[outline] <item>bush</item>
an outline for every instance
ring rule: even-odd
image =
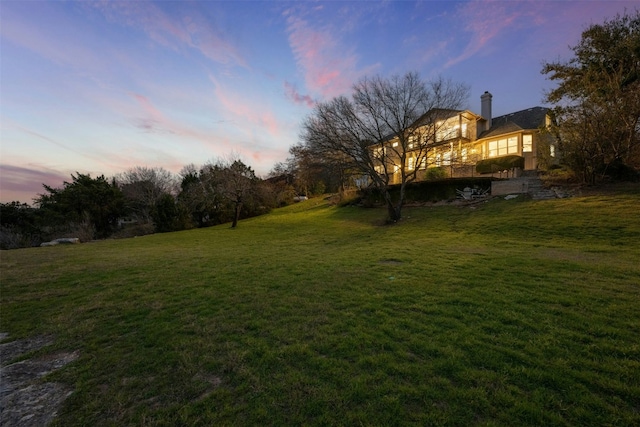
[[[447,176],[447,174],[443,167],[431,167],[426,170],[425,175],[425,180],[431,181],[445,179]]]
[[[524,169],[524,157],[516,155],[510,155],[506,156],[481,160],[476,165],[476,171],[481,174],[485,174],[499,172],[517,168]]]
[[[0,249],[6,250],[38,246],[41,242],[41,237],[25,233],[12,227],[8,227],[0,226]]]

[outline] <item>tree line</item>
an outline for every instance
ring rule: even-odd
[[[296,195],[295,179],[284,179],[273,172],[268,179],[259,179],[251,167],[233,156],[229,159],[222,159],[197,167],[193,164],[185,166],[177,176],[160,167],[135,167],[108,179],[103,175],[93,177],[88,174],[76,173],[59,188],[43,185],[44,192],[35,199],[33,206],[25,203],[15,202],[0,204],[0,249],[36,246],[43,242],[61,237],[78,237],[82,241],[115,237],[127,237],[158,232],[167,232],[229,223],[236,228],[239,220],[268,212],[273,208],[292,203]]]

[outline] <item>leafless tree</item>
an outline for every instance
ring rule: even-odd
[[[177,186],[177,179],[172,173],[160,167],[145,167],[137,166],[117,175],[116,179],[125,196],[127,206],[132,213],[142,220],[148,221],[155,206],[162,196],[166,194],[175,195]]]
[[[253,169],[242,162],[237,155],[233,154],[225,158],[218,159],[215,163],[207,165],[211,181],[215,187],[217,192],[233,206],[232,228],[236,227],[238,223],[243,205],[255,196],[258,190],[258,180]]]
[[[445,118],[451,111],[460,109],[468,96],[468,87],[440,78],[427,82],[416,73],[408,73],[402,76],[364,78],[354,85],[351,99],[343,96],[316,105],[312,114],[304,121],[301,137],[306,145],[322,150],[327,154],[336,153],[348,160],[350,167],[369,177],[373,185],[381,191],[387,207],[389,219],[395,222],[401,218],[407,184],[415,180],[419,169],[416,165],[426,164],[428,152]],[[393,174],[399,174],[400,179],[398,196],[394,201],[389,190]],[[413,168],[406,163],[409,153],[413,159]]]

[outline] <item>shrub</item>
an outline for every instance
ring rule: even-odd
[[[495,158],[480,160],[476,165],[476,170],[478,173],[485,174],[498,172],[518,168],[524,169],[524,157],[516,155],[509,155]]]
[[[426,170],[425,175],[425,180],[432,181],[436,180],[445,179],[447,176],[447,174],[443,167],[431,167]]]
[[[31,235],[13,227],[0,226],[0,249],[6,250],[11,249],[25,248],[30,247],[37,246],[41,243],[41,239],[39,236]]]

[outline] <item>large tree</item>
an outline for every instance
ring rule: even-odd
[[[145,167],[137,166],[119,174],[116,178],[120,186],[125,197],[127,207],[131,213],[141,221],[151,221],[158,202],[167,195],[171,195],[176,192],[177,180],[175,176],[170,172],[160,167]]]
[[[213,167],[216,171],[217,177],[218,190],[222,196],[228,200],[233,206],[232,228],[236,227],[240,218],[241,210],[244,204],[251,201],[257,194],[258,179],[255,174],[252,168],[246,165],[239,158],[227,161],[220,161]]]
[[[77,173],[70,182],[64,182],[62,188],[55,188],[45,185],[46,194],[40,194],[36,201],[47,220],[51,225],[56,226],[68,224],[88,222],[95,229],[95,235],[90,237],[103,238],[109,236],[116,228],[120,217],[124,215],[125,211],[124,197],[115,180],[109,180],[103,175],[93,178],[88,174]]]
[[[408,154],[415,156],[413,165],[426,163],[430,142],[434,141],[444,112],[460,109],[468,96],[468,87],[440,78],[425,82],[417,73],[408,73],[402,76],[364,78],[354,85],[351,97],[342,96],[317,104],[311,115],[304,121],[301,137],[305,145],[337,157],[349,163],[344,167],[356,170],[370,178],[372,184],[380,190],[385,200],[390,222],[401,219],[406,185],[416,179],[419,168],[407,164]],[[393,173],[398,173],[400,177],[398,196],[393,200],[389,188]]]
[[[594,182],[599,175],[607,173],[607,169],[617,165],[637,167],[640,147],[640,10],[632,15],[617,15],[614,19],[589,26],[582,34],[581,42],[571,48],[575,56],[568,61],[545,63],[542,71],[550,80],[558,82],[558,86],[546,94],[546,101],[555,105],[555,122],[552,128],[558,137],[565,161],[585,181]]]

